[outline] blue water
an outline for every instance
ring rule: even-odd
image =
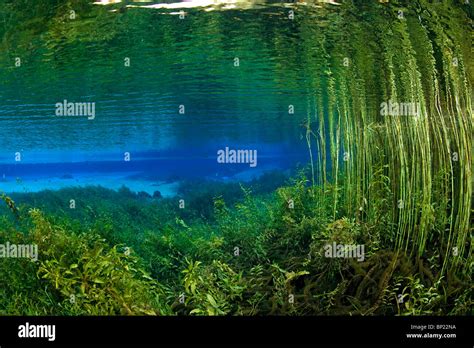
[[[90,184],[105,184],[112,174],[117,182],[133,174],[134,180],[169,181],[173,178],[213,178],[217,180],[246,180],[271,170],[291,170],[308,161],[304,124],[313,88],[310,69],[300,55],[311,55],[311,46],[318,44],[304,37],[312,32],[301,33],[294,22],[287,20],[288,11],[278,3],[233,10],[204,11],[200,8],[186,10],[186,18],[181,20],[172,10],[161,12],[156,9],[101,6],[85,1],[76,19],[60,21],[54,7],[31,6],[35,16],[29,22],[24,13],[17,14],[21,21],[15,22],[15,13],[6,23],[4,53],[0,59],[0,189],[7,191],[32,191],[79,183],[84,176]],[[217,163],[217,151],[226,147],[237,149],[250,149],[258,151],[258,165],[253,168],[243,164],[230,165]],[[85,116],[57,117],[55,104],[65,101],[76,103],[80,102],[95,103],[95,114],[93,120]],[[337,12],[337,6],[329,6],[322,16]],[[130,153],[130,161],[124,161],[124,153]],[[308,6],[303,10],[313,14],[314,9]],[[15,65],[18,56],[21,64]]]

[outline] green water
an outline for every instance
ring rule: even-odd
[[[247,9],[205,11],[201,8],[190,8],[182,20],[171,11],[146,8],[127,8],[124,3],[116,6],[101,6],[78,2],[59,6],[16,2],[4,5],[5,23],[1,62],[2,70],[2,133],[13,130],[18,135],[13,139],[1,133],[1,147],[34,149],[38,151],[59,150],[66,145],[69,150],[105,151],[125,147],[142,150],[190,146],[204,146],[210,141],[223,141],[265,143],[299,143],[300,125],[306,115],[307,101],[313,90],[314,67],[318,58],[316,33],[331,17],[339,15],[337,7],[322,11],[304,6],[294,20],[288,19],[288,8],[280,4],[252,6]],[[65,99],[72,101],[96,101],[97,117],[93,123],[82,120],[63,121],[54,118],[54,104]],[[16,70],[12,64],[17,56],[22,58],[22,67]],[[77,9],[77,19],[70,20],[68,9]],[[305,18],[314,18],[315,25],[304,25]],[[295,108],[295,114],[288,115],[289,104]],[[185,105],[185,115],[179,113],[179,105]],[[39,132],[28,132],[28,127],[35,127]],[[237,57],[240,66],[233,66]],[[330,40],[342,39],[340,34]],[[130,67],[126,66],[129,57]]]

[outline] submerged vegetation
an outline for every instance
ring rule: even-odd
[[[0,244],[36,244],[39,253],[37,262],[22,258],[0,259],[0,314],[61,315],[468,315],[474,307],[472,275],[474,271],[472,232],[473,159],[472,52],[465,41],[472,13],[460,2],[419,0],[380,2],[347,1],[335,11],[323,10],[314,16],[300,16],[293,26],[302,38],[297,49],[276,39],[267,45],[282,46],[275,60],[276,80],[295,76],[300,61],[305,67],[311,96],[303,119],[303,140],[307,145],[310,163],[299,175],[284,181],[280,173],[269,174],[246,185],[205,182],[183,182],[176,198],[149,197],[123,188],[117,192],[99,187],[75,188],[0,197],[5,202],[0,219]],[[47,34],[60,37],[51,44],[76,40],[109,42],[120,28],[114,20],[98,40],[97,32],[67,25],[48,11],[52,29]],[[382,113],[380,105],[414,103],[418,106],[416,116]],[[364,246],[362,258],[338,257],[339,246]],[[1,46],[13,53],[12,40],[5,39]],[[335,246],[331,258],[325,253],[327,246]],[[116,11],[119,20],[132,10]],[[310,30],[312,22],[318,22],[317,30]],[[20,51],[25,41],[18,37]],[[253,52],[249,47],[239,47],[243,51]],[[180,35],[168,32],[168,39]],[[27,22],[34,32],[35,22]],[[14,7],[13,1],[3,6]]]
[[[237,196],[233,184],[221,184],[217,191],[214,182],[199,183],[201,199],[181,210],[176,198],[149,199],[126,191],[117,192],[98,187],[76,188],[16,195],[15,202],[5,196],[6,209],[14,212],[3,216],[0,243],[38,244],[38,261],[14,259],[1,261],[0,313],[4,314],[59,315],[293,315],[382,314],[386,315],[469,314],[472,309],[472,268],[443,273],[439,245],[434,243],[421,257],[413,257],[407,252],[394,250],[396,235],[387,233],[387,225],[382,223],[386,210],[377,212],[378,220],[372,222],[349,218],[338,212],[333,216],[333,192],[336,186],[315,187],[301,174],[298,179],[279,188],[273,193],[258,191],[259,181],[241,189]],[[366,245],[364,261],[351,258],[326,258],[323,246],[333,243]],[[87,196],[91,206],[81,206],[87,202],[79,200],[76,209],[63,209],[69,202],[63,197],[82,197]],[[208,207],[206,197],[210,192],[213,196],[213,213],[206,216]],[[41,200],[43,212],[23,202]],[[223,198],[230,193],[235,201],[231,207]],[[273,180],[269,173],[262,181]]]

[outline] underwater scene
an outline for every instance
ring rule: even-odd
[[[121,315],[200,316],[348,316],[473,315],[473,112],[474,52],[472,44],[473,6],[469,0],[183,0],[0,0],[0,315],[57,316]]]

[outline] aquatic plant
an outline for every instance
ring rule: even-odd
[[[368,222],[383,209],[387,219],[385,223],[394,239],[393,246],[396,250],[422,256],[428,247],[439,248],[443,256],[443,273],[457,268],[472,255],[469,222],[471,218],[472,186],[473,113],[471,99],[471,78],[458,43],[459,36],[450,38],[444,29],[445,21],[454,26],[463,19],[463,10],[451,4],[418,1],[409,7],[392,3],[376,6],[350,5],[344,9],[344,17],[349,19],[345,28],[346,34],[353,33],[354,41],[329,50],[324,43],[334,41],[325,39],[322,32],[315,48],[321,57],[333,57],[318,62],[317,70],[326,72],[328,76],[325,87],[322,81],[315,80],[314,121],[308,121],[307,127],[316,145],[318,156],[316,176],[323,187],[331,180],[333,187],[333,217],[337,214],[338,200],[342,199],[341,207],[349,215]],[[383,116],[377,101],[407,101],[419,103],[420,114],[409,116]],[[367,98],[366,93],[377,88],[381,90],[381,96],[375,100]],[[375,61],[366,46],[373,47],[384,58],[380,61]],[[369,23],[357,19],[361,11],[372,19]],[[381,178],[384,182],[386,197],[381,197]],[[445,226],[434,226],[434,219],[445,221]],[[450,12],[449,18],[439,15],[448,7]],[[338,197],[339,188],[343,189],[343,198]],[[328,114],[327,121],[320,114]],[[432,180],[443,175],[443,180]],[[341,68],[345,58],[347,65]],[[326,171],[331,168],[330,177]]]

